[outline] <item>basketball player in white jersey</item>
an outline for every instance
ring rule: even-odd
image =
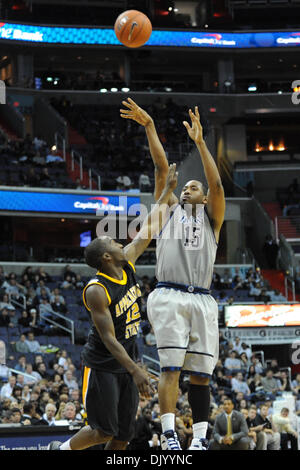
[[[168,202],[171,214],[157,241],[157,258],[156,275],[158,282],[154,291],[149,295],[147,307],[148,317],[155,333],[161,368],[159,387],[159,399],[162,429],[162,450],[180,450],[180,445],[175,429],[175,409],[178,396],[179,378],[181,371],[190,374],[188,398],[192,410],[193,422],[193,438],[189,450],[205,450],[207,446],[206,435],[207,431],[210,400],[209,382],[218,358],[218,310],[216,302],[209,292],[221,226],[224,220],[225,206],[224,190],[216,164],[205,143],[197,106],[195,112],[189,111],[191,123],[183,122],[191,139],[195,142],[201,158],[209,190],[205,195],[203,184],[197,180],[188,181],[182,189],[179,201],[173,192]],[[153,119],[129,97],[123,104],[128,108],[121,110],[121,117],[131,119],[144,126],[155,168],[155,200],[159,198],[168,174],[168,162],[162,145],[158,137]]]

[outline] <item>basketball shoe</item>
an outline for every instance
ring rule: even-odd
[[[161,449],[164,450],[181,450],[181,448],[176,431],[170,430],[165,432],[161,435]]]

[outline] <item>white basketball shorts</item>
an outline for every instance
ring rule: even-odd
[[[208,294],[194,294],[170,288],[156,288],[148,297],[147,305],[148,319],[154,331],[162,371],[171,370],[181,370],[187,373],[211,377],[218,358],[219,350],[218,307],[214,298]]]

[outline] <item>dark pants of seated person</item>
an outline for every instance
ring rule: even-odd
[[[281,450],[289,450],[288,443],[289,441],[290,443],[290,450],[298,450],[297,438],[293,435],[289,433],[281,433],[280,437],[282,438],[280,440]]]
[[[244,437],[235,442],[234,441],[231,445],[221,444],[220,444],[214,440],[211,440],[209,444],[209,450],[248,450],[249,448],[249,439],[245,437]]]

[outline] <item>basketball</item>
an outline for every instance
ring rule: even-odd
[[[147,16],[141,12],[134,10],[128,10],[119,15],[115,23],[114,28],[115,33],[120,42],[126,46],[126,47],[135,48],[141,47],[143,45],[148,41],[151,35],[152,31],[152,26],[151,22]]]

